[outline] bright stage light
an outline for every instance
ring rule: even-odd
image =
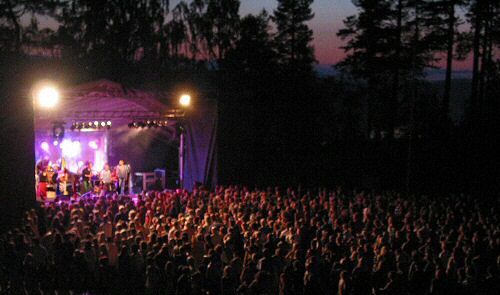
[[[49,144],[46,142],[42,142],[41,145],[41,149],[47,152],[49,151]]]
[[[188,94],[184,94],[180,97],[179,102],[181,105],[182,106],[186,107],[190,105],[191,101],[191,96]]]
[[[54,146],[58,146],[59,144],[60,143],[56,140],[54,140],[53,143]]]
[[[60,96],[59,92],[58,91],[55,87],[51,86],[44,86],[39,88],[39,89],[36,93],[36,98],[37,100],[39,105],[44,108],[52,108],[58,103]]]
[[[62,155],[67,157],[70,158],[74,158],[80,155],[81,151],[81,145],[79,141],[73,141],[66,139],[60,144],[60,146],[62,151]]]
[[[90,141],[88,144],[89,147],[95,150],[99,149],[98,148],[98,146],[96,142],[96,141]]]

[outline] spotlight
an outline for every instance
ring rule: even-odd
[[[99,122],[98,121],[94,121],[94,125],[97,126],[99,125]]]
[[[180,105],[184,107],[186,107],[190,105],[191,101],[191,96],[188,94],[185,94],[181,95],[181,96],[179,100]]]
[[[47,142],[42,142],[41,145],[41,149],[45,151],[46,152],[50,151],[49,150],[49,146]]]
[[[45,85],[38,88],[38,89],[35,94],[35,97],[39,105],[44,108],[52,108],[58,103],[60,96],[59,92],[58,91],[54,86],[49,85]]]
[[[60,143],[56,140],[54,140],[53,143],[54,146],[58,146],[59,144]]]
[[[106,125],[111,126],[112,122],[111,121],[107,121]]]
[[[62,150],[62,155],[69,158],[74,158],[80,155],[81,151],[81,145],[79,141],[72,141],[68,139],[64,139],[60,146]]]
[[[101,122],[101,126],[104,127],[106,126],[106,122],[102,121],[104,122]]]
[[[90,141],[88,144],[89,147],[95,150],[99,149],[98,148],[98,146],[96,142],[96,141]]]

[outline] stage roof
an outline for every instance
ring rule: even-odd
[[[165,118],[175,123],[176,119],[182,115],[182,111],[168,106],[160,101],[168,101],[168,94],[140,90],[126,87],[122,84],[107,80],[99,80],[70,87],[61,91],[61,98],[58,104],[52,109],[44,109],[35,104],[35,125],[37,130],[43,129],[52,128],[53,122],[64,122],[67,128],[75,121],[85,122],[91,120],[111,120],[114,125],[124,125],[135,119],[154,119]]]

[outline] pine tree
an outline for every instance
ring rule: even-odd
[[[273,64],[275,63],[276,54],[272,45],[269,22],[269,16],[265,10],[258,15],[248,15],[242,18],[239,27],[239,35],[234,48],[229,51],[225,62],[227,66],[234,70],[243,72],[258,76],[274,68]]]
[[[483,115],[485,111],[491,111],[491,108],[485,105],[492,103],[492,98],[496,96],[492,89],[494,89],[494,79],[498,74],[498,70],[495,62],[495,50],[499,48],[500,44],[500,31],[499,27],[500,21],[500,2],[491,0],[474,0],[470,2],[467,18],[471,24],[471,29],[472,33],[470,35],[472,40],[470,48],[472,52],[473,67],[472,72],[471,90],[469,102],[470,119],[475,121]]]
[[[305,74],[311,74],[312,70],[312,66],[315,61],[314,52],[311,43],[313,39],[313,33],[306,23],[314,17],[311,7],[313,0],[278,0],[278,5],[272,18],[276,25],[277,29],[277,33],[275,37],[275,43],[279,57],[279,61],[286,71],[291,71],[292,73],[300,75]]]
[[[354,2],[360,12],[356,15],[347,17],[344,21],[344,27],[336,34],[347,42],[343,48],[348,56],[336,66],[343,72],[367,83],[368,109],[368,130],[379,129],[387,131],[391,134],[396,125],[407,121],[409,116],[401,114],[405,103],[409,104],[400,93],[404,89],[409,89],[415,79],[423,79],[426,67],[433,66],[437,61],[434,53],[439,50],[443,40],[440,30],[436,29],[435,23],[442,23],[431,10],[430,1],[426,0],[361,0]]]
[[[358,7],[359,13],[348,17],[344,20],[344,27],[336,34],[347,43],[342,47],[347,54],[346,58],[337,65],[340,71],[367,82],[368,102],[368,126],[369,130],[384,128],[383,115],[383,101],[387,99],[386,93],[390,93],[389,79],[392,75],[394,81],[399,78],[402,61],[404,57],[402,41],[403,35],[403,10],[399,11],[396,26],[391,21],[393,14],[391,1],[383,0],[359,0],[354,3]],[[396,86],[399,87],[399,81]]]

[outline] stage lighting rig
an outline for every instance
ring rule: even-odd
[[[168,125],[168,121],[164,120],[139,120],[137,121],[135,120],[131,122],[128,125],[129,128],[148,128],[148,129],[152,128],[156,128],[167,127]]]
[[[73,131],[96,131],[109,129],[113,126],[111,121],[90,121],[88,122],[74,122],[71,127],[72,132]]]

